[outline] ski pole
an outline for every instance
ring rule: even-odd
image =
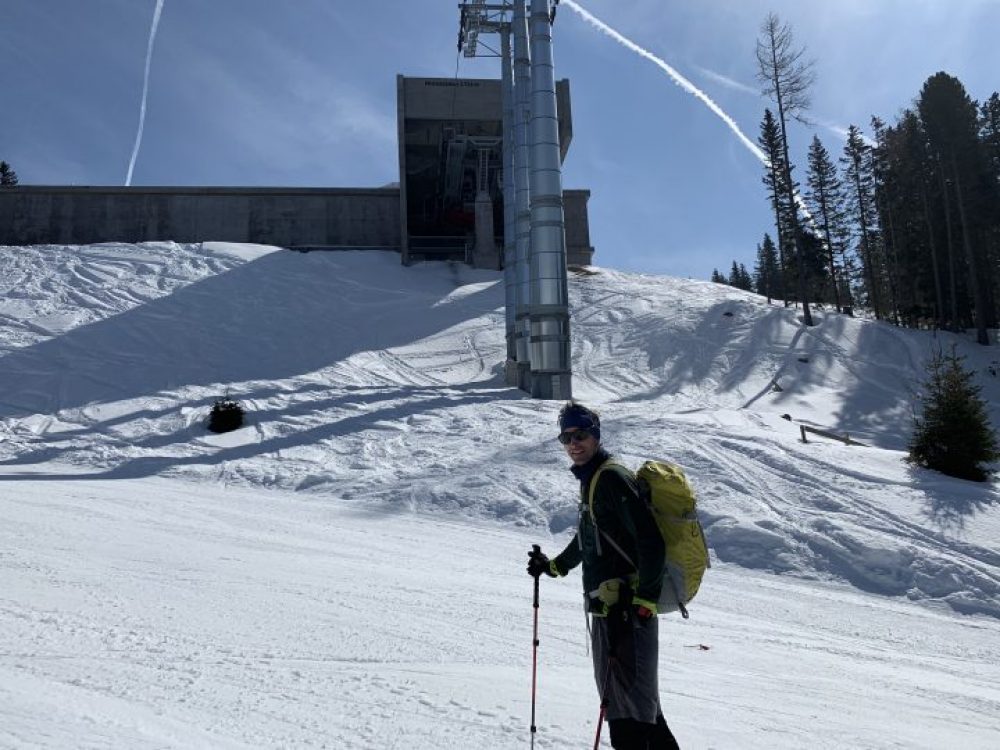
[[[598,750],[603,725],[608,705],[608,692],[612,669],[614,664],[618,638],[617,633],[617,620],[619,607],[612,607],[607,614],[606,624],[608,641],[608,661],[601,691],[601,704],[594,745],[594,750]]]
[[[594,750],[598,750],[600,743],[600,739],[604,720],[608,704],[607,697],[612,665],[613,656],[609,656],[606,672],[601,692],[601,701],[594,745]]]
[[[536,573],[534,576],[534,596],[533,600],[534,618],[533,643],[532,689],[531,704],[531,723],[530,727],[531,737],[531,748],[534,750],[536,730],[535,714],[536,704],[537,670],[537,653],[539,644],[538,633],[539,586],[540,575]],[[533,554],[541,554],[540,545],[532,545]]]

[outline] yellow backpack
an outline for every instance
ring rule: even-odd
[[[659,613],[679,611],[686,620],[689,616],[686,606],[698,592],[705,570],[711,567],[707,543],[696,510],[696,497],[682,469],[671,463],[659,461],[646,461],[634,475],[639,489],[640,496],[648,505],[664,542],[665,554],[663,587],[657,607]],[[600,473],[613,466],[629,470],[620,464],[608,461],[598,468],[590,484],[589,505],[591,519],[597,529],[593,511],[594,493]],[[634,567],[638,567],[610,536],[599,529],[600,534]]]

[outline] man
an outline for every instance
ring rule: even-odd
[[[618,750],[678,750],[677,744],[664,719],[659,702],[657,674],[658,652],[658,628],[656,606],[663,580],[664,543],[650,511],[638,493],[634,477],[626,468],[611,463],[600,472],[594,491],[592,512],[589,502],[591,483],[599,468],[611,459],[601,444],[599,414],[572,400],[559,413],[560,440],[573,464],[570,469],[580,482],[580,513],[577,533],[567,547],[551,561],[542,552],[529,552],[528,572],[532,575],[564,576],[582,562],[584,589],[590,618],[594,674],[609,726],[612,747]]]

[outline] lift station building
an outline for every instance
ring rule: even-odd
[[[493,79],[410,78],[398,76],[398,98],[401,228],[401,249],[404,261],[427,257],[464,255],[480,267],[499,267],[504,238],[503,187],[503,147],[501,81]],[[590,265],[593,253],[590,243],[587,206],[590,195],[588,190],[563,190],[568,265]],[[560,154],[564,161],[572,139],[572,123],[569,81],[557,82]],[[476,219],[477,196],[489,195],[492,219],[487,230]]]
[[[488,79],[397,77],[399,173],[398,184],[377,188],[66,186],[21,185],[0,190],[0,245],[63,244],[159,241],[221,241],[269,244],[295,249],[378,249],[399,251],[403,264],[430,259],[464,260],[481,267],[500,268],[504,239],[501,81]],[[564,190],[567,265],[589,265],[592,259],[587,210],[589,190]],[[560,153],[564,160],[573,135],[569,83],[564,79],[557,83]],[[485,193],[492,221],[482,221]]]

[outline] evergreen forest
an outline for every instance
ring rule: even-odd
[[[911,106],[890,123],[872,116],[869,135],[851,124],[840,152],[831,152],[818,136],[812,138],[804,170],[790,162],[785,120],[804,111],[812,72],[792,45],[791,30],[770,16],[763,26],[758,48],[764,92],[774,95],[775,109],[765,108],[757,140],[766,157],[763,180],[775,227],[757,246],[756,263],[752,275],[735,262],[729,276],[714,270],[711,280],[747,289],[788,304],[802,303],[806,325],[812,325],[808,304],[822,303],[848,315],[862,307],[877,319],[908,327],[974,332],[978,343],[990,344],[988,332],[1000,320],[1000,94],[994,92],[984,103],[973,100],[958,79],[942,71],[928,78]],[[788,90],[801,97],[788,101]]]

